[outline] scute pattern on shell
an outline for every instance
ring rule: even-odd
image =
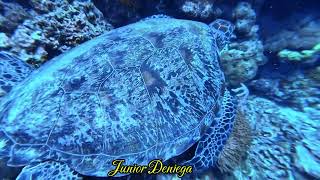
[[[222,91],[224,90],[224,76],[220,69],[218,61],[217,48],[210,29],[207,25],[192,21],[169,19],[155,19],[140,22],[114,30],[84,44],[56,58],[41,68],[24,82],[17,92],[5,99],[4,108],[1,112],[0,122],[5,125],[0,126],[1,139],[10,142],[2,152],[6,156],[10,156],[13,165],[24,165],[37,160],[52,159],[66,163],[77,171],[85,175],[106,176],[107,170],[111,168],[111,160],[116,159],[126,159],[128,163],[145,164],[153,158],[168,159],[183,152],[197,141],[203,135],[217,115],[220,108]],[[31,157],[22,162],[18,162],[24,154],[31,154],[32,151],[42,156]],[[14,151],[4,151],[13,147]]]

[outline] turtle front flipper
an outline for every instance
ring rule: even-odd
[[[237,110],[236,109],[236,104],[234,98],[230,94],[229,90],[225,90],[225,91],[222,103],[222,113],[220,117],[218,117],[217,123],[213,123],[206,133],[199,142],[196,149],[194,157],[190,160],[185,163],[189,165],[192,165],[194,169],[198,171],[205,170],[211,167],[219,166],[219,164],[223,164],[224,167],[230,167],[225,163],[221,162],[221,160],[226,158],[220,156],[223,155],[228,154],[227,150],[225,149],[230,140],[231,133],[235,127],[233,129],[236,114]],[[237,148],[229,144],[232,148]],[[233,145],[238,143],[230,142],[234,144]],[[232,162],[229,163],[233,164]]]
[[[6,94],[10,91],[11,91],[12,87],[19,83],[23,80],[35,69],[20,59],[9,54],[4,52],[0,52],[0,98]]]
[[[31,165],[24,167],[22,171],[17,178],[17,180],[29,180],[33,179],[42,180],[50,179],[51,180],[57,180],[66,179],[70,180],[81,179],[70,167],[65,164],[58,162],[50,161],[42,163],[33,166]]]

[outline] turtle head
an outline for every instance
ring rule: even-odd
[[[209,26],[211,29],[215,36],[217,45],[220,51],[229,43],[230,39],[234,36],[233,32],[235,28],[235,27],[231,22],[221,19],[216,19],[216,20],[209,24]]]

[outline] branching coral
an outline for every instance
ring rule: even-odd
[[[249,3],[245,2],[240,2],[236,7],[233,12],[233,18],[237,20],[236,21],[235,25],[237,33],[242,36],[250,37],[257,36],[258,27],[256,24],[256,14],[255,12]]]

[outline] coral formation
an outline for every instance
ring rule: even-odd
[[[263,53],[264,50],[262,42],[260,41],[257,33],[258,27],[255,23],[256,19],[256,15],[250,4],[246,2],[240,2],[234,10],[233,15],[235,19],[236,25],[235,33],[237,36],[237,41],[233,42],[225,49],[221,53],[221,63],[227,78],[228,82],[232,85],[238,85],[251,79],[254,78],[258,70],[258,66],[265,64],[267,60]]]
[[[291,106],[297,110],[301,111],[305,111],[306,108],[311,107],[320,110],[320,90],[319,92],[320,83],[317,79],[319,75],[318,76],[316,72],[318,68],[316,68],[309,73],[309,75],[304,74],[299,71],[292,73],[285,78],[272,78],[262,77],[253,81],[249,83],[249,87],[257,94],[287,106]]]
[[[25,19],[30,18],[31,15],[20,5],[16,3],[14,3],[4,2],[0,0],[0,32],[8,33],[12,33],[16,28],[18,25],[22,23]]]
[[[247,41],[231,43],[227,48],[222,51],[220,55],[221,59],[221,63],[227,78],[230,84],[235,85],[245,82],[255,77],[259,65],[263,65],[267,60],[263,53],[263,46],[260,40],[249,40]]]
[[[244,164],[242,169],[238,169],[234,173],[236,177],[245,177],[253,179],[316,179],[320,178],[320,169],[318,165],[320,162],[320,145],[319,143],[320,135],[317,131],[320,127],[320,112],[312,108],[305,112],[300,112],[286,107],[282,107],[269,100],[253,96],[251,96],[247,105],[246,116],[250,120],[254,135],[254,138],[250,149],[248,153],[248,157]]]
[[[312,49],[308,50],[297,51],[285,49],[278,52],[278,55],[280,59],[287,61],[301,62],[303,63],[313,61],[317,61],[317,57],[314,56],[317,56],[320,52],[320,43],[317,43]]]
[[[171,15],[175,14],[175,16],[180,17],[207,22],[208,23],[213,21],[213,20],[218,18],[230,20],[232,19],[232,11],[235,7],[238,2],[238,1],[223,1],[201,0],[174,0],[171,5],[168,5],[165,12],[169,13]]]
[[[15,30],[10,36],[10,40],[5,48],[11,46],[10,51],[29,63],[38,65],[51,58],[77,45],[101,34],[106,31],[112,29],[112,26],[105,21],[101,12],[90,2],[83,2],[75,1],[71,3],[65,0],[47,1],[30,1],[30,5],[35,9],[33,13],[37,15],[32,18],[27,19],[21,24]]]
[[[195,0],[185,0],[180,6],[180,10],[187,15],[193,17],[201,18],[202,19],[206,19],[213,16],[217,13],[220,13],[217,11],[215,11],[214,6],[212,1],[204,0],[197,1]]]

